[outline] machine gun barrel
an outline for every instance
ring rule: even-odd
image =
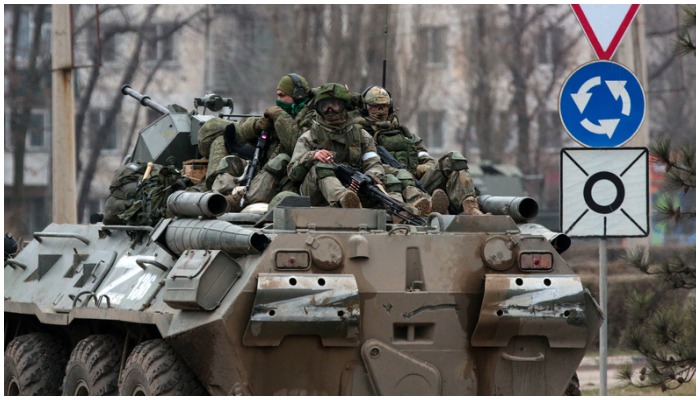
[[[225,221],[219,220],[179,219],[173,221],[168,225],[165,236],[166,244],[171,251],[179,255],[183,254],[187,249],[197,249],[220,250],[233,255],[244,255],[261,253],[267,247],[271,240],[265,235],[254,230],[244,228]]]
[[[129,86],[130,85],[124,84],[121,89],[122,94],[130,96],[138,100],[141,104],[159,112],[164,115],[171,112],[165,107],[159,104],[154,101],[148,96],[143,95],[137,91],[136,91]]]
[[[225,196],[219,193],[213,192],[203,193],[180,191],[176,191],[169,196],[167,200],[167,207],[170,212],[177,216],[184,217],[216,217],[225,213],[227,209],[227,202]]]
[[[526,222],[536,217],[539,210],[537,202],[533,199],[529,197],[499,196],[483,195],[477,196],[477,202],[481,210],[485,213],[490,213],[494,215],[508,215],[516,222]]]

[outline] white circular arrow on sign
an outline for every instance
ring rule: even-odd
[[[572,93],[571,96],[582,115],[590,100],[591,96],[590,90],[601,84],[601,76],[595,76],[584,82],[576,93]],[[604,134],[611,138],[621,119],[600,119],[597,124],[591,121],[587,118],[583,118],[580,123],[588,132],[595,134]],[[621,113],[626,116],[630,116],[631,103],[629,94],[625,88],[626,81],[614,80],[606,80],[605,83],[611,93],[616,100],[621,98],[622,108]]]

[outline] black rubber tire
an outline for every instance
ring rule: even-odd
[[[8,345],[5,351],[4,371],[5,379],[5,395],[33,396],[38,395],[44,396],[61,395],[61,386],[68,357],[68,348],[56,337],[47,333],[31,333],[14,338]]]
[[[566,396],[581,396],[580,385],[578,377],[576,373],[574,373],[564,394]]]
[[[172,395],[206,395],[207,393],[187,364],[177,355],[167,342],[161,339],[157,339],[144,342],[136,346],[131,353],[122,372],[119,383],[119,394],[123,396],[144,395],[149,396]]]
[[[63,395],[74,396],[82,395],[99,396],[105,395],[117,396],[119,372],[123,342],[120,337],[113,335],[92,335],[80,341],[73,350],[67,365],[63,385]]]

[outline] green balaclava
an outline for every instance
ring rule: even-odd
[[[279,100],[276,100],[276,105],[278,106],[293,117],[295,117],[306,104],[308,97],[308,84],[305,78],[296,74],[288,74],[281,78],[280,82],[278,84],[277,89],[290,96],[294,99],[294,102],[287,102]],[[299,88],[295,83],[292,75],[298,78]]]

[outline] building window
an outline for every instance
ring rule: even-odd
[[[423,140],[425,147],[431,149],[439,149],[443,147],[444,143],[443,123],[445,115],[445,111],[422,111],[418,113],[418,126],[419,130],[418,134]]]
[[[117,40],[117,34],[112,32],[108,29],[106,29],[104,35],[101,35],[100,46],[100,50],[101,62],[106,63],[114,63],[117,59],[117,52],[116,48]]]
[[[32,110],[31,113],[27,128],[26,145],[28,150],[43,150],[47,147],[48,127],[49,123],[48,116],[48,112],[44,110]]]
[[[175,61],[174,40],[174,33],[172,33],[172,27],[167,24],[159,24],[150,28],[148,35],[150,38],[147,43],[146,49],[147,49],[149,58],[153,60]]]
[[[51,221],[51,217],[47,199],[43,197],[34,197],[27,199],[27,211],[28,219],[27,223],[29,232],[35,232],[43,230]]]
[[[24,65],[29,59],[32,43],[32,38],[35,22],[35,5],[24,6],[16,5],[21,8],[18,21],[16,21],[18,25],[18,34],[16,44],[16,57],[20,65]],[[50,24],[51,18],[50,6],[43,6],[48,8],[44,15],[40,32],[41,38],[40,54],[50,54],[50,42],[51,28]],[[11,35],[7,34],[9,32],[7,27],[11,26],[13,13],[5,9],[5,25],[6,29],[5,42],[5,59],[8,60],[11,41]]]
[[[421,48],[425,53],[427,57],[426,58],[429,64],[445,64],[447,59],[446,47],[447,37],[447,27],[428,27],[419,29],[419,35],[422,46]]]
[[[562,35],[564,34],[562,29],[558,27],[550,27],[543,30],[542,38],[538,44],[538,52],[537,52],[539,64],[554,64],[557,60],[561,51],[561,45]]]
[[[11,126],[10,121],[10,117],[11,113],[7,110],[5,110],[4,117],[4,137],[5,151],[11,150],[13,148],[12,143]]]
[[[116,129],[114,129],[114,125],[108,126],[105,125],[107,114],[107,110],[93,110],[88,115],[88,129],[92,132],[99,132],[99,134],[94,136],[98,138],[102,143],[101,150],[110,152],[117,150],[117,138]]]

